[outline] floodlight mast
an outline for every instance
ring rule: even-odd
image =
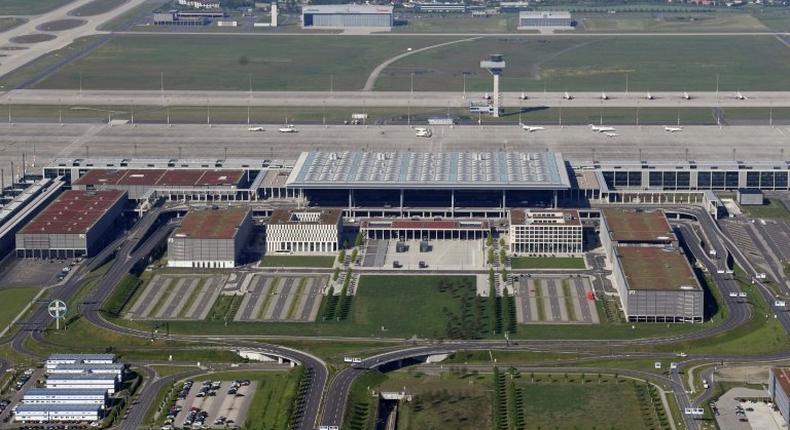
[[[480,61],[480,67],[488,70],[493,77],[493,94],[492,99],[493,103],[492,116],[496,117],[500,117],[500,100],[499,79],[506,65],[502,54],[491,54],[488,60]]]

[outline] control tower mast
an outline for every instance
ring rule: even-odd
[[[480,67],[488,70],[493,77],[493,105],[492,114],[495,118],[500,116],[500,100],[499,79],[502,74],[506,64],[502,54],[491,54],[488,60],[484,60],[480,62]]]

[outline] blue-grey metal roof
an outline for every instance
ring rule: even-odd
[[[49,356],[48,360],[115,360],[115,354],[79,354],[61,353],[57,353]]]
[[[331,5],[311,5],[303,7],[303,14],[393,14],[393,6],[385,5],[367,5],[345,4],[335,4]]]
[[[95,404],[83,404],[19,404],[16,408],[17,414],[25,412],[45,412],[49,411],[56,412],[95,412],[101,410],[101,405]]]
[[[95,370],[120,370],[124,368],[126,364],[120,363],[68,363],[64,364],[55,364],[56,367],[50,371],[50,373],[62,371],[67,370],[82,370],[86,371]]]
[[[111,373],[62,373],[52,372],[48,374],[48,380],[115,380],[116,376]]]
[[[301,153],[286,183],[286,187],[314,189],[412,189],[464,189],[483,190],[516,189],[557,190],[570,188],[570,183],[562,154],[550,152],[523,153],[517,152],[370,152],[348,151],[329,152],[313,151]]]
[[[98,396],[103,396],[107,394],[107,389],[87,388],[68,389],[50,388],[31,388],[26,391],[24,395],[27,396],[85,396],[91,397]]]

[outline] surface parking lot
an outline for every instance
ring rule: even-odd
[[[427,241],[431,249],[427,252],[420,252],[420,240],[411,240],[401,241],[409,248],[404,252],[397,252],[398,240],[378,240],[370,239],[367,243],[362,265],[367,268],[379,268],[383,270],[420,270],[420,262],[426,263],[424,269],[437,270],[470,270],[485,269],[484,240],[435,240]]]
[[[73,267],[73,259],[66,260],[52,259],[54,260],[42,259],[22,259],[11,256],[4,264],[0,271],[0,285],[4,288],[39,286],[43,287],[54,284],[58,282],[58,277],[64,267]]]
[[[193,428],[222,428],[241,427],[245,422],[249,407],[255,394],[256,382],[226,381],[205,381],[201,383],[196,381],[191,386],[185,398],[179,398],[176,402],[176,408],[181,407],[172,424],[177,428],[186,428],[185,424]],[[203,423],[197,427],[195,423]]]
[[[165,275],[157,274],[152,278],[136,301],[126,314],[126,319],[168,319],[201,320],[206,318],[220,293],[226,278],[222,275],[207,276],[203,275]]]
[[[269,276],[248,274],[242,284],[247,284],[246,292],[241,304],[234,317],[234,321],[256,321],[260,320],[275,321],[315,321],[320,307],[323,289],[327,284],[328,276]]]
[[[517,319],[520,324],[541,323],[574,323],[595,324],[600,322],[594,300],[587,299],[592,295],[592,288],[589,279],[584,277],[570,277],[566,278],[552,277],[516,277],[515,293]]]

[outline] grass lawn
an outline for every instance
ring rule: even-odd
[[[615,382],[610,376],[606,382],[598,383],[597,376],[587,375],[589,382],[581,383],[578,379],[573,382],[569,382],[559,375],[552,375],[555,379],[532,383],[529,375],[522,374],[516,385],[523,395],[523,408],[529,429],[552,429],[557,428],[574,429],[643,429],[650,428],[645,421],[641,411],[644,403],[638,398],[637,390],[631,381]],[[605,411],[617,411],[609,414]]]
[[[512,269],[585,269],[585,263],[583,258],[575,257],[515,257],[511,259]]]
[[[73,1],[74,0],[37,0],[33,1],[29,0],[0,0],[0,15],[30,15],[41,14]]]
[[[780,219],[785,219],[790,218],[790,213],[780,200],[768,199],[766,197],[765,202],[762,206],[752,206],[748,205],[740,206],[743,211],[749,216],[753,218]]]
[[[574,18],[579,24],[578,31],[595,32],[745,32],[769,31],[768,27],[757,18],[748,13],[715,12],[711,13],[692,12],[664,13],[633,12],[624,14],[586,13],[574,14]]]
[[[265,256],[261,261],[259,265],[261,267],[307,267],[330,268],[332,267],[336,258],[335,256],[286,256],[272,255],[270,256]]]
[[[614,38],[582,37],[545,38],[535,37],[489,37],[414,54],[394,63],[383,72],[376,84],[376,89],[409,91],[411,76],[414,72],[414,88],[418,91],[462,91],[465,72],[467,91],[490,91],[490,75],[479,67],[478,61],[491,52],[503,53],[507,62],[507,78],[502,81],[503,91],[599,91],[623,91],[628,74],[630,91],[714,91],[718,74],[721,91],[750,90],[780,90],[784,78],[790,71],[790,50],[772,36],[695,36],[621,37]]]
[[[4,303],[0,310],[0,331],[9,325],[13,320],[35,296],[40,289],[31,287],[29,288],[8,288],[0,289],[0,303]]]
[[[82,71],[83,89],[160,90],[160,75],[164,73],[164,90],[248,90],[251,76],[253,90],[329,90],[331,83],[335,90],[356,90],[363,87],[368,75],[376,65],[412,47],[417,48],[454,39],[438,37],[409,37],[405,38],[340,36],[326,35],[319,38],[312,36],[244,37],[230,35],[179,35],[170,33],[163,35],[121,35],[82,58],[66,66],[36,86],[42,88],[75,89],[79,87],[79,75]],[[56,52],[46,56],[14,74],[28,76],[39,61],[48,61]],[[12,75],[6,80],[15,81]]]

